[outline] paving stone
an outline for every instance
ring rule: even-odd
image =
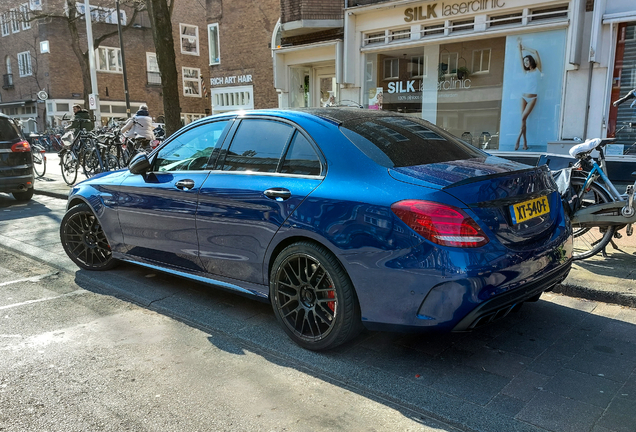
[[[465,366],[459,366],[452,369],[452,371],[443,374],[431,387],[446,393],[454,395],[476,404],[485,405],[503,389],[508,384],[509,380],[503,377],[483,371],[479,371]]]
[[[616,398],[609,406],[597,424],[598,426],[607,428],[616,432],[636,432],[636,401],[624,399]]]
[[[550,378],[549,376],[527,370],[525,370],[520,373],[502,390],[502,394],[524,401],[529,401],[536,396],[537,393],[541,391],[540,388],[544,388],[545,384]]]
[[[487,406],[487,408],[500,413],[508,416],[513,417],[519,413],[526,403],[522,400],[516,399],[515,398],[500,394],[493,398]]]
[[[489,347],[517,354],[524,356],[534,358],[538,356],[551,346],[554,341],[534,335],[527,335],[522,332],[518,332],[516,329],[512,329],[489,343]]]
[[[531,363],[527,366],[529,370],[547,376],[553,376],[565,366],[572,358],[572,356],[566,356],[561,354],[561,350],[554,346],[551,347],[539,356]],[[558,342],[554,344],[558,346]]]
[[[582,350],[569,362],[565,366],[566,368],[596,376],[601,376],[608,379],[622,383],[627,380],[636,367],[636,358],[630,358],[611,356],[601,352],[595,351]]]
[[[553,378],[546,383],[545,389],[556,394],[603,408],[606,408],[612,400],[620,388],[622,384],[600,377],[590,375],[567,369],[563,369],[556,374]]]
[[[604,413],[601,408],[568,398],[549,392],[544,391],[537,395],[529,402],[525,406],[515,418],[548,430],[563,432],[578,432],[590,430],[597,420]]]
[[[485,348],[476,353],[465,360],[464,364],[475,368],[506,377],[511,378],[517,375],[526,368],[525,364],[530,364],[534,359],[500,350],[490,349]]]
[[[611,338],[601,333],[598,337],[591,341],[589,341],[584,345],[584,349],[592,351],[596,351],[615,356],[633,359],[636,359],[636,343],[633,343],[617,339]]]

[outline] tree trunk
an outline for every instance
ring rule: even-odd
[[[170,10],[166,0],[147,0],[147,7],[152,27],[152,32],[156,51],[157,61],[161,76],[165,122],[166,137],[173,133],[181,127],[180,110],[180,100],[178,86],[178,78],[175,58],[174,39],[172,29]]]
[[[77,58],[81,68],[83,85],[84,89],[83,94],[84,104],[84,108],[88,110],[89,103],[88,102],[88,96],[92,88],[91,84],[89,60],[88,59],[88,53],[83,52],[80,46],[80,38],[76,23],[77,23],[76,12],[74,4],[71,0],[67,0],[69,13],[68,26],[71,36],[70,40],[72,49]]]

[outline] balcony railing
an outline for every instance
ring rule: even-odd
[[[161,85],[161,77],[159,72],[155,72],[147,71],[147,84],[153,86]]]
[[[14,88],[13,79],[13,75],[11,74],[4,74],[3,77],[3,84],[2,88],[5,89],[12,89]]]

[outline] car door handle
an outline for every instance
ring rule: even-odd
[[[272,199],[276,199],[278,201],[285,200],[291,197],[291,193],[288,189],[282,188],[270,188],[272,189],[265,190],[264,193],[265,196]]]
[[[190,190],[195,187],[195,183],[193,180],[187,179],[183,179],[185,180],[180,180],[175,183],[175,187],[181,190],[185,190],[186,191]]]

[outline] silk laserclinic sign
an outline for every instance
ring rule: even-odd
[[[482,12],[502,8],[506,5],[503,0],[471,0],[452,3],[441,2],[405,9],[404,14],[404,22],[412,22],[441,17],[451,17],[465,14]]]

